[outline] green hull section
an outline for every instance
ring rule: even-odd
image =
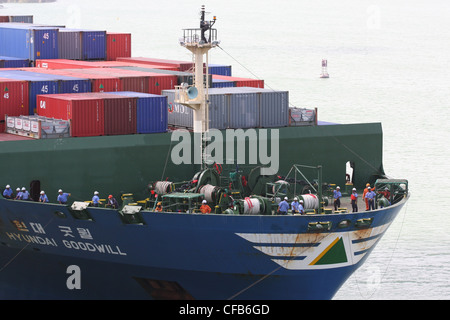
[[[171,150],[178,142],[171,142],[171,132],[163,134],[151,134],[38,140],[8,141],[0,142],[0,164],[2,169],[0,185],[10,184],[14,188],[23,186],[29,189],[31,181],[37,181],[40,189],[45,190],[51,202],[56,200],[57,192],[60,188],[72,194],[71,200],[90,200],[94,191],[98,190],[103,199],[109,194],[119,195],[125,193],[133,193],[135,197],[145,199],[148,195],[148,184],[152,181],[160,180],[177,181],[189,181],[201,168],[197,165],[175,165],[171,159]],[[382,163],[382,129],[379,123],[363,124],[333,125],[279,128],[279,175],[286,175],[293,164],[298,163],[312,166],[323,165],[323,181],[340,185],[346,184],[346,163],[351,162],[354,169],[353,182],[356,187],[361,188],[368,182],[372,183],[384,174]],[[311,173],[310,179],[315,179],[315,173]]]

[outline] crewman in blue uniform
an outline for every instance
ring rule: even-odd
[[[287,202],[288,198],[286,197],[285,196],[284,200],[279,203],[278,210],[277,210],[280,215],[287,215],[287,214],[289,207],[289,203]]]
[[[304,214],[304,209],[302,203],[303,205],[303,200],[300,200],[300,202],[298,202],[298,198],[296,196],[291,204],[291,209],[293,214],[296,213]]]
[[[48,203],[49,201],[47,195],[46,196],[45,191],[41,191],[40,193],[39,202]]]
[[[5,189],[3,193],[3,197],[7,199],[12,199],[13,195],[13,191],[10,186],[11,185],[6,185]]]
[[[101,205],[100,199],[98,195],[100,194],[98,193],[100,192],[96,191],[95,190],[94,195],[92,199],[92,204],[94,207],[98,207],[99,205],[100,203]]]
[[[16,195],[14,199],[17,200],[21,200],[22,198],[22,193],[20,188],[17,188],[16,191]]]
[[[365,196],[365,197],[368,201],[369,208],[368,211],[373,210],[375,210],[374,205],[374,200],[376,196],[375,192],[370,189],[372,188],[368,187],[368,191]]]
[[[339,207],[340,209],[340,199],[342,196],[341,192],[340,191],[340,187],[338,186],[337,185],[336,190],[333,191],[334,203],[334,209],[336,212]]]
[[[27,201],[31,200],[29,192],[27,191],[25,187],[22,187],[22,193],[21,200]]]
[[[59,204],[66,204],[68,200],[68,197],[72,195],[69,193],[64,193],[62,189],[60,189],[58,190],[59,196],[58,194],[57,200]]]

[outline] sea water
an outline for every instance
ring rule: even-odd
[[[450,196],[450,110],[450,44],[450,2],[443,0],[339,0],[298,1],[286,0],[248,0],[244,1],[194,0],[172,1],[136,0],[121,1],[107,0],[60,0],[54,3],[38,4],[5,4],[0,15],[35,15],[35,23],[62,24],[72,28],[85,28],[132,33],[132,55],[179,60],[191,60],[191,54],[178,43],[183,28],[199,28],[199,8],[205,3],[209,21],[217,15],[216,27],[221,45],[210,53],[210,63],[233,65],[233,76],[264,79],[267,88],[290,91],[290,106],[319,108],[319,120],[340,123],[382,122],[384,136],[384,170],[391,178],[407,178],[412,196],[363,266],[351,276],[336,295],[334,299],[450,299],[450,213],[448,207]],[[328,60],[329,79],[320,79],[321,62],[324,58]]]

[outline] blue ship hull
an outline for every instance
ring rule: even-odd
[[[124,224],[116,210],[88,207],[92,221],[76,219],[66,206],[0,199],[0,298],[7,299],[247,299],[255,300],[292,299],[331,299],[348,277],[363,263],[406,202],[406,198],[395,205],[379,210],[358,213],[294,216],[261,216],[167,213],[142,212],[143,225]],[[307,230],[310,222],[331,222],[330,230]],[[369,227],[355,227],[359,219],[372,219]],[[344,219],[348,222],[348,226],[340,224]],[[76,266],[77,270],[72,272],[70,266]],[[71,287],[72,280],[78,287]]]

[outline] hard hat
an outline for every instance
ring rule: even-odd
[[[353,188],[352,191],[356,191],[356,188]]]
[[[20,190],[19,186],[16,190],[16,191],[20,191]]]
[[[370,183],[368,183],[367,182],[366,187],[369,187],[370,185]]]
[[[10,188],[10,185],[6,185],[6,188]]]
[[[64,191],[61,189],[59,189],[58,192],[61,193]]]
[[[288,197],[284,197],[284,200],[288,200]]]
[[[99,193],[100,192],[96,191],[95,190],[94,195],[98,195]]]
[[[338,187],[337,185],[336,189],[340,189],[339,185]]]
[[[157,205],[161,205],[163,203],[159,202],[158,201]]]
[[[23,186],[21,190],[24,191],[27,189],[24,187]]]
[[[203,200],[202,203],[205,204],[208,202],[205,200]]]
[[[296,197],[295,196],[294,201],[298,201],[298,198]]]
[[[371,190],[371,187],[368,187],[368,190]]]
[[[111,195],[109,195],[108,198],[113,198],[113,196]]]
[[[41,196],[42,195],[46,193],[43,191],[40,192]]]
[[[298,201],[301,203],[303,203],[303,200]]]

